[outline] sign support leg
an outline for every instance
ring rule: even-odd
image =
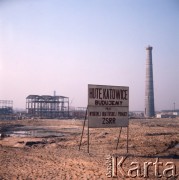
[[[88,122],[88,154],[89,152],[89,120]]]
[[[83,127],[80,141],[79,150],[80,151],[81,144],[84,131],[85,124],[87,116],[87,110],[86,108],[85,119],[83,125]]]
[[[129,127],[127,127],[127,154],[128,152],[128,147],[129,135]]]
[[[118,146],[121,133],[122,129],[122,128],[121,126],[120,130],[117,143],[116,149],[117,151]]]

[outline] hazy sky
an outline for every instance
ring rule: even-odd
[[[92,84],[125,86],[129,86],[130,92],[130,110],[144,110],[145,78],[146,46],[150,45],[153,46],[153,62],[154,82],[155,110],[169,109],[173,109],[175,101],[176,108],[179,108],[179,0],[90,0],[86,1],[82,0],[0,0],[0,99],[8,99],[14,101],[14,107],[25,108],[26,97],[30,94],[45,95],[53,95],[54,89],[57,95],[62,95],[70,97],[70,106],[82,107],[87,105],[87,85]]]

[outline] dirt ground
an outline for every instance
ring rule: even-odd
[[[87,179],[101,179],[157,179],[160,175],[162,179],[179,179],[179,151],[179,119],[131,119],[129,125],[129,139],[128,143],[129,151],[126,155],[126,150],[127,128],[122,128],[122,130],[117,151],[116,149],[120,128],[100,129],[90,129],[90,154],[87,153],[87,127],[85,127],[84,134],[82,141],[81,149],[79,152],[79,145],[83,124],[83,120],[36,120],[0,121],[0,132],[3,136],[0,140],[0,179],[12,180],[15,179],[32,179],[47,180],[51,179],[62,180],[70,179],[74,180]],[[146,178],[145,175],[146,162],[150,165],[147,170],[148,174]],[[36,135],[33,130],[41,131],[41,135]],[[121,158],[126,158],[121,166],[119,165]],[[18,131],[25,133],[24,136],[20,135],[18,136]],[[6,132],[17,132],[15,135]],[[159,165],[154,166],[159,162]],[[132,172],[131,168],[135,169]],[[167,168],[171,170],[166,171]]]

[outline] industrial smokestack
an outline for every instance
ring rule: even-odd
[[[146,74],[145,91],[145,117],[153,117],[155,116],[154,103],[154,96],[153,79],[153,73],[152,56],[152,49],[154,49],[150,46],[149,45],[146,49],[147,53],[146,64]]]

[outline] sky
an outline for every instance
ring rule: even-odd
[[[66,96],[70,98],[70,106],[81,107],[86,107],[88,100],[88,84],[92,84],[122,86],[129,86],[129,111],[144,111],[145,85],[146,46],[150,45],[152,46],[155,107],[156,110],[173,109],[175,104],[175,108],[179,109],[179,0],[88,0],[90,1],[79,0],[0,0],[0,100],[13,100],[14,104],[14,108],[25,108],[26,104],[26,97],[31,94],[40,95],[52,95],[56,90],[56,94]]]

